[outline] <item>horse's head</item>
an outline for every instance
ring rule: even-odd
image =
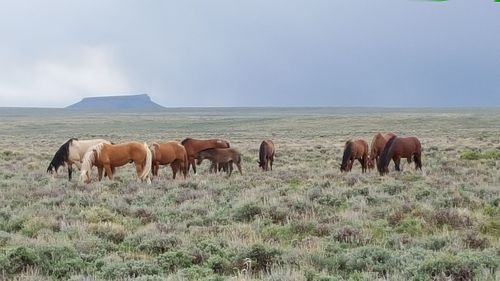
[[[348,172],[349,170],[348,171],[348,166],[346,162],[345,164],[343,163],[341,164],[340,165],[340,171],[343,172]]]
[[[52,163],[50,163],[47,169],[47,173],[54,174],[52,173],[57,172],[57,170]]]
[[[79,181],[80,183],[89,184],[91,181],[91,176],[89,171],[87,170],[82,170],[80,176]]]
[[[375,166],[373,158],[372,158],[368,156],[367,165],[368,169],[373,169]]]
[[[204,152],[203,150],[202,152],[198,153],[196,160],[197,158],[197,165],[200,165],[201,164],[203,160],[207,158],[207,156]]]

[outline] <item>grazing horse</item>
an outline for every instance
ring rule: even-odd
[[[212,163],[212,167],[215,165],[219,166],[228,164],[228,176],[231,176],[233,169],[233,162],[237,167],[239,172],[242,174],[241,163],[241,154],[236,149],[232,148],[210,148],[212,149],[207,149],[199,152],[197,159],[197,164],[200,165],[204,159],[209,159]]]
[[[68,173],[68,180],[71,181],[72,177],[72,172],[73,170],[72,165],[75,164],[80,170],[84,155],[90,147],[100,143],[105,143],[109,144],[112,142],[102,139],[80,140],[76,138],[71,138],[63,144],[56,152],[47,169],[47,173],[53,174],[57,172],[60,166],[67,165]]]
[[[355,140],[350,140],[345,143],[342,163],[340,166],[340,170],[343,172],[351,172],[353,164],[356,159],[361,163],[362,167],[362,173],[366,172],[367,168],[368,146],[367,142],[361,139]]]
[[[191,165],[195,174],[196,174],[196,169],[195,160],[197,157],[199,152],[206,149],[215,148],[230,148],[230,143],[222,139],[214,139],[202,140],[189,138],[185,138],[181,143],[185,148],[187,153],[188,159],[188,164],[187,171],[189,171]],[[219,167],[215,167],[216,170]]]
[[[270,168],[271,172],[274,159],[275,151],[274,145],[272,140],[263,140],[260,146],[259,153],[259,167],[261,167],[263,171],[268,171],[270,166]]]
[[[90,148],[85,155],[83,161],[80,178],[80,182],[87,184],[91,182],[91,172],[92,166],[97,166],[98,170],[98,176],[99,182],[102,178],[103,169],[111,181],[113,178],[113,172],[115,167],[119,167],[134,162],[136,168],[136,172],[140,180],[145,180],[149,183],[151,182],[149,176],[152,164],[152,153],[146,143],[132,142],[119,144],[108,144],[102,143]]]
[[[187,165],[188,163],[187,154],[184,146],[176,142],[168,142],[164,143],[153,143],[150,147],[152,154],[152,172],[153,176],[158,176],[159,165],[166,165],[170,164],[172,171],[174,180],[178,171],[182,172],[185,179],[187,174]]]
[[[386,144],[377,164],[377,168],[381,176],[389,172],[388,166],[391,160],[393,160],[397,171],[400,171],[400,162],[401,158],[407,158],[408,163],[411,163],[412,157],[415,162],[415,169],[421,169],[422,165],[421,158],[421,154],[422,150],[420,141],[415,137],[400,137],[392,136]]]
[[[390,132],[382,134],[383,133],[377,133],[373,138],[371,143],[370,154],[368,160],[368,169],[373,169],[378,161],[379,157],[383,151],[384,147],[387,142],[391,137],[396,136],[394,133]]]

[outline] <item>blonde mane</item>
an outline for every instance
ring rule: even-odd
[[[88,171],[89,173],[89,177],[91,174],[92,168],[96,160],[96,154],[97,156],[97,160],[100,156],[100,154],[104,143],[99,143],[89,148],[85,154],[84,155],[82,162],[81,175],[83,175]]]

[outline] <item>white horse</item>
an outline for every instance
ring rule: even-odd
[[[71,181],[72,175],[72,165],[75,164],[80,170],[81,168],[82,162],[85,154],[90,148],[98,144],[103,143],[111,144],[111,142],[103,139],[79,140],[75,138],[71,138],[61,146],[54,156],[47,169],[47,172],[52,174],[54,171],[57,175],[58,168],[61,166],[67,165],[68,171],[68,175],[69,181]]]

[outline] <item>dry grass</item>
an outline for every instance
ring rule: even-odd
[[[496,156],[500,150],[500,111],[495,109],[473,110],[254,109],[229,109],[171,110],[165,113],[104,115],[85,113],[73,115],[57,110],[0,110],[0,273],[0,279],[29,280],[69,279],[74,280],[360,280],[468,280],[497,280],[500,249],[500,163]],[[67,180],[65,171],[53,179],[46,175],[45,170],[55,150],[70,137],[110,139],[115,142],[134,140],[151,142],[183,139],[189,136],[201,138],[220,137],[227,139],[243,153],[243,177],[236,172],[231,178],[207,174],[207,162],[198,169],[200,174],[172,181],[170,169],[164,168],[150,186],[136,182],[133,166],[119,168],[114,181],[105,180],[85,186]],[[403,172],[380,177],[374,171],[363,175],[357,163],[350,174],[341,174],[339,168],[343,145],[349,138],[364,138],[369,142],[374,132],[391,130],[400,135],[417,135],[424,147],[423,172],[415,172],[412,164],[403,163]],[[262,174],[256,162],[258,145],[264,138],[273,138],[277,151],[274,171]]]

